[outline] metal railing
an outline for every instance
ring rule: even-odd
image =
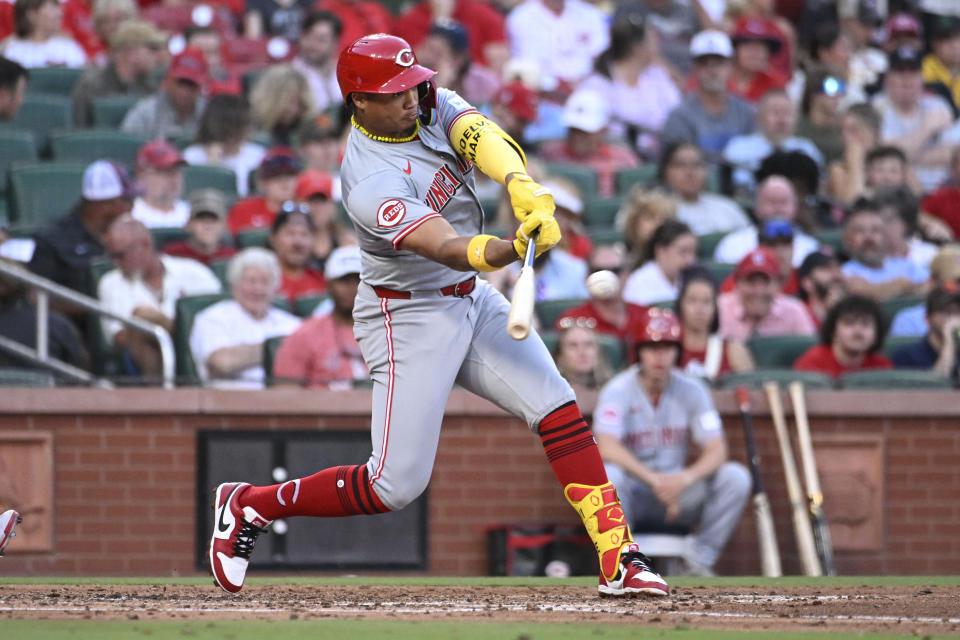
[[[127,327],[152,336],[157,340],[161,358],[162,384],[164,388],[174,388],[175,354],[172,339],[165,329],[159,325],[139,318],[122,316],[108,309],[97,300],[34,274],[23,267],[0,260],[0,273],[35,290],[37,311],[36,336],[36,348],[31,348],[0,335],[0,349],[13,353],[35,364],[45,367],[74,380],[87,384],[112,387],[106,380],[100,379],[89,372],[49,356],[48,326],[50,298],[60,299],[97,315],[115,320]],[[91,330],[101,330],[98,325]]]

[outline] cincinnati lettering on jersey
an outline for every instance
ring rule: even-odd
[[[456,190],[462,186],[462,181],[444,164],[435,174],[433,181],[428,190],[423,202],[432,209],[433,212],[439,213],[456,192]]]
[[[688,439],[688,427],[662,427],[626,434],[622,443],[628,448],[636,452],[665,447],[684,445]]]

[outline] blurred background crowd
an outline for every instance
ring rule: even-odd
[[[352,333],[351,311],[360,269],[355,237],[340,198],[338,167],[350,124],[334,72],[339,51],[362,34],[387,31],[406,38],[441,86],[455,90],[502,126],[527,149],[530,173],[553,191],[564,240],[537,261],[537,316],[541,334],[578,392],[595,391],[636,357],[630,342],[652,306],[674,311],[684,329],[680,367],[721,386],[800,369],[812,386],[852,385],[868,369],[875,384],[955,385],[960,314],[960,3],[952,0],[489,0],[218,0],[201,4],[183,0],[0,0],[0,258],[103,302],[113,312],[158,323],[174,339],[178,383],[251,388],[283,384],[337,389],[367,384],[365,367]],[[157,384],[162,367],[157,339],[62,303],[50,317],[50,354],[120,383]],[[35,345],[37,306],[26,287],[0,279],[0,336]],[[503,188],[488,180],[477,184],[488,232],[511,236],[513,220]],[[519,269],[507,268],[489,277],[508,296]],[[3,370],[27,369],[26,361],[0,351]]]

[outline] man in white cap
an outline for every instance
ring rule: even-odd
[[[88,166],[83,176],[80,201],[66,216],[37,232],[34,238],[36,245],[30,264],[30,271],[85,294],[92,294],[89,279],[89,266],[94,259],[104,256],[106,252],[103,242],[107,230],[118,217],[130,211],[136,190],[125,169],[120,165],[108,160],[98,160]]]
[[[606,130],[610,120],[610,109],[605,97],[595,91],[583,89],[576,92],[569,97],[564,107],[563,122],[567,129],[566,139],[547,142],[542,145],[540,155],[545,161],[585,166],[596,171],[598,179],[598,196],[607,197],[615,195],[615,175],[618,170],[639,166],[640,160],[630,148],[609,144],[606,140]]]
[[[661,147],[665,149],[670,145],[682,142],[692,142],[701,148],[711,161],[718,161],[723,148],[732,137],[752,132],[754,125],[754,109],[749,103],[728,93],[727,86],[732,66],[733,46],[728,35],[720,31],[707,30],[697,33],[691,41],[690,52],[694,62],[693,76],[696,82],[696,90],[671,111],[661,132]]]
[[[285,340],[277,353],[273,373],[277,385],[301,386],[312,388],[349,389],[355,380],[366,379],[369,374],[354,336],[352,311],[360,280],[361,256],[357,245],[336,248],[327,259],[324,274],[334,306],[331,313],[310,318]]]

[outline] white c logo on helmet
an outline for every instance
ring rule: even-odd
[[[406,67],[412,66],[415,60],[414,54],[410,48],[404,48],[397,53],[395,61],[399,66]]]

